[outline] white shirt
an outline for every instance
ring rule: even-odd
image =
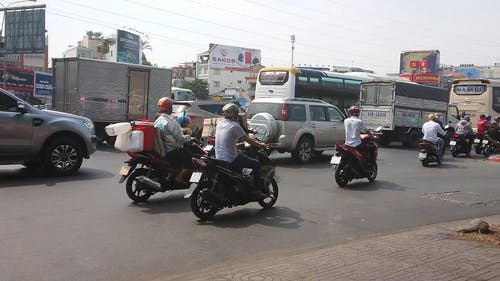
[[[345,132],[345,144],[352,147],[356,147],[361,144],[361,139],[360,135],[361,131],[365,131],[366,129],[365,125],[364,124],[361,119],[360,119],[356,116],[351,116],[351,117],[344,120]]]
[[[438,133],[444,135],[446,134],[439,124],[440,123],[438,123],[431,120],[427,122],[422,126],[422,131],[424,135],[422,139],[427,140],[433,142],[437,142],[438,140]]]
[[[222,160],[228,162],[233,162],[237,158],[238,154],[238,150],[236,146],[237,141],[246,134],[238,123],[233,121],[229,119],[224,119],[224,121],[218,123],[216,127],[215,140],[215,151],[216,159]]]
[[[174,150],[182,148],[184,144],[190,141],[191,137],[183,134],[182,130],[180,125],[175,118],[167,114],[162,113],[154,122],[154,127],[160,129],[162,133],[163,142],[166,150],[166,152],[170,152]]]

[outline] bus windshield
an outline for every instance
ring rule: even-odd
[[[261,71],[259,77],[259,81],[261,85],[283,85],[287,82],[289,77],[288,73],[290,72],[286,71]]]

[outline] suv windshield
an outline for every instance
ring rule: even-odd
[[[175,113],[181,113],[185,111],[188,107],[187,105],[181,104],[173,104],[173,108],[172,112]]]
[[[273,116],[275,120],[281,120],[281,116],[282,104],[280,103],[251,103],[248,109],[247,113],[248,119],[251,119],[255,114],[263,112],[267,112]]]

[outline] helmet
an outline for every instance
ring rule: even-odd
[[[160,110],[165,110],[169,108],[170,105],[171,107],[173,100],[168,97],[163,97],[158,100],[157,105]]]
[[[359,116],[360,111],[358,106],[351,106],[348,110],[349,114],[352,116]]]
[[[481,114],[479,117],[479,118],[484,119],[485,119],[486,115],[485,117],[485,114]]]
[[[471,118],[470,119],[470,115],[465,115],[463,119],[469,122]]]
[[[486,113],[485,118],[488,122],[489,121],[491,120],[491,115],[487,114]]]
[[[227,103],[222,109],[224,116],[229,117],[235,115],[237,115],[239,112],[239,108],[236,104],[232,103]]]
[[[436,115],[432,113],[430,114],[429,114],[427,118],[429,119],[427,120],[431,120],[434,121],[436,119]]]
[[[188,116],[182,115],[177,118],[178,123],[182,125],[183,124],[189,124],[190,122],[190,118]]]
[[[440,114],[438,113],[434,113],[435,117],[436,120],[440,119]]]

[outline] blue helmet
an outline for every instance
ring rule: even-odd
[[[491,120],[491,115],[487,114],[486,113],[485,118],[488,122],[489,121]]]
[[[182,125],[182,124],[189,123],[190,123],[190,118],[184,115],[182,115],[177,118],[178,123]]]

